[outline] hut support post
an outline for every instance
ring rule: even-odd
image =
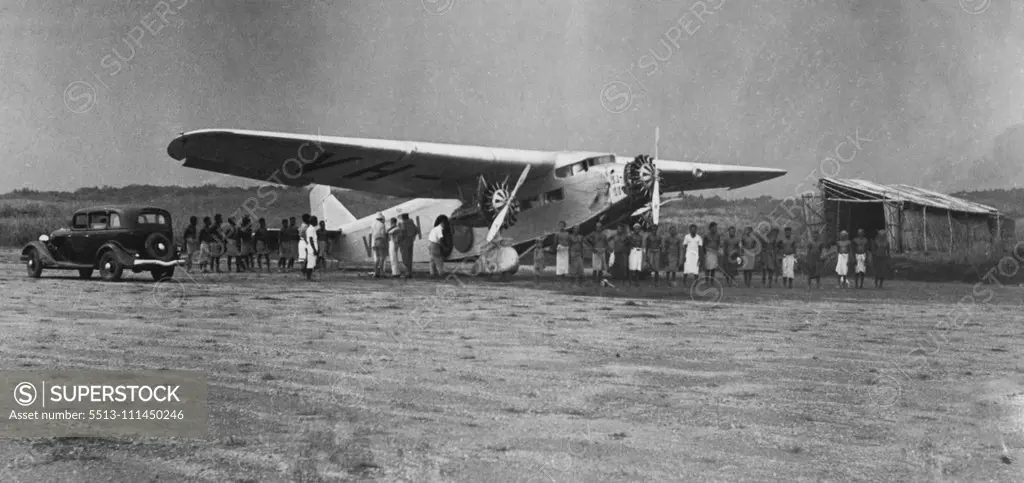
[[[1003,248],[1001,233],[1001,216],[997,215],[996,218],[996,236],[994,240],[993,247],[993,252],[996,253],[995,248],[998,246],[999,248],[998,253],[1003,253],[1002,246]]]
[[[950,242],[949,253],[952,254],[953,250],[953,242],[954,240],[951,213],[948,209],[947,212],[947,221],[949,226]]]
[[[922,208],[923,220],[923,238],[924,252],[928,252],[927,243],[927,208],[926,206]]]

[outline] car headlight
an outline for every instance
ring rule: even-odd
[[[49,241],[50,239],[49,235],[43,234],[44,235],[40,235],[38,239],[39,241],[45,243]]]

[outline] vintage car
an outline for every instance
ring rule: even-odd
[[[41,235],[38,240],[28,243],[22,250],[22,259],[26,264],[29,277],[40,277],[43,269],[78,270],[80,278],[90,278],[97,268],[103,280],[114,281],[121,279],[124,270],[128,269],[135,273],[150,271],[155,281],[172,277],[176,266],[184,264],[180,248],[174,245],[171,217],[167,210],[151,207],[117,206],[103,206],[78,210],[73,215],[70,228],[61,228],[49,235]]]

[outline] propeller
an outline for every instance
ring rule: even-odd
[[[515,197],[518,191],[524,183],[531,167],[527,165],[508,197],[509,202],[506,202],[499,213],[493,221],[485,241],[488,243],[492,242],[497,235],[503,225],[512,205],[512,200],[515,200]]]

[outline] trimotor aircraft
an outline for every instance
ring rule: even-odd
[[[444,214],[450,222],[443,223],[442,252],[448,261],[474,260],[479,274],[513,273],[518,267],[519,253],[537,239],[556,233],[559,220],[588,234],[600,222],[609,229],[647,208],[656,224],[663,193],[711,189],[734,189],[782,176],[787,172],[779,169],[662,160],[646,155],[631,157],[599,152],[529,150],[391,140],[321,136],[245,130],[210,129],[183,133],[169,144],[167,153],[187,167],[289,186],[313,186],[310,192],[311,213],[324,221],[328,230],[342,230],[340,253],[343,259],[358,262],[372,260],[369,237],[376,214],[357,220],[330,191],[332,187],[414,199],[382,211],[386,220],[405,212],[421,229],[414,246],[414,261],[429,261],[429,248],[426,234]],[[259,199],[272,196],[272,190],[258,190]]]

